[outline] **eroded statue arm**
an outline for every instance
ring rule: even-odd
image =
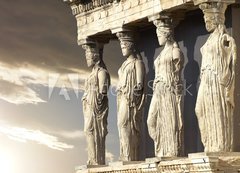
[[[181,93],[183,85],[182,87],[181,74],[181,72],[183,68],[184,62],[184,60],[183,55],[181,51],[178,47],[174,47],[176,48],[173,48],[173,61],[174,67],[173,72],[174,80],[174,84],[176,87],[178,95],[179,94]]]
[[[135,65],[136,71],[136,76],[137,84],[134,88],[134,92],[136,100],[136,104],[138,108],[138,110],[142,109],[142,108],[144,104],[145,97],[144,93],[145,75],[145,67],[143,61],[139,60],[138,60]]]
[[[140,90],[142,90],[144,86],[145,74],[145,67],[142,61],[140,60],[139,59],[136,63],[136,74],[137,82],[137,86],[135,86],[135,89]]]
[[[221,40],[221,46],[225,53],[224,56],[227,56],[224,58],[228,58],[227,63],[228,61],[227,68],[229,68],[225,71],[230,71],[229,78],[227,74],[226,77],[223,77],[222,82],[226,87],[227,91],[226,92],[228,101],[233,105],[231,106],[235,106],[234,102],[234,98],[235,80],[235,68],[237,57],[237,47],[235,41],[232,37],[227,34],[224,34]]]
[[[184,63],[184,59],[183,55],[181,51],[178,47],[175,47],[173,50],[173,56],[174,72],[173,70],[174,78],[174,82],[177,98],[177,106],[178,114],[177,112],[178,117],[178,121],[179,132],[182,133],[183,127],[182,110],[182,106],[181,104],[182,100],[182,96],[183,86],[181,78],[181,74],[183,67]]]
[[[98,74],[98,81],[99,87],[98,100],[101,101],[104,97],[105,96],[107,95],[108,90],[109,86],[109,82],[110,82],[108,77],[108,73],[107,75],[106,71],[99,71]]]

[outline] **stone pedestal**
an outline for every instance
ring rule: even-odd
[[[175,173],[185,172],[194,173],[198,173],[202,172],[207,173],[237,173],[240,168],[240,153],[234,153],[230,152],[232,153],[203,153],[189,154],[188,158],[176,159],[177,160],[168,161],[164,161],[160,162],[158,166],[161,173],[166,173],[170,172]]]
[[[110,161],[109,166],[114,167],[124,166],[129,165],[136,165],[144,162],[142,161],[118,161],[116,162],[111,162]]]
[[[201,167],[203,166],[206,168],[202,168],[205,171],[213,172],[232,173],[237,173],[240,168],[240,153],[238,152],[223,152],[213,153],[209,152],[211,153],[203,153],[189,154],[189,159],[192,161],[194,169],[201,170],[200,166]]]
[[[90,171],[88,170],[95,169],[99,169],[97,168],[103,169],[107,167],[107,165],[83,165],[75,167],[75,173],[87,173]]]
[[[153,158],[149,158],[144,161],[140,162],[113,162],[106,166],[82,166],[76,168],[76,173],[101,173],[99,172],[120,173],[122,172],[127,173],[144,173],[148,172],[155,173],[240,173],[240,153],[234,152],[230,152],[228,153],[200,153],[190,154],[185,158],[177,158],[167,157],[157,158],[159,157]]]

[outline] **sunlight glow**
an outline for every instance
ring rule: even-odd
[[[14,163],[13,156],[12,156],[8,153],[5,151],[0,150],[0,173],[15,173],[14,169],[13,171],[14,165]]]

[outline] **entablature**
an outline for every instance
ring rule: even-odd
[[[78,35],[78,44],[82,45],[82,40],[86,39],[90,37],[111,37],[112,32],[115,28],[124,27],[131,27],[142,28],[153,25],[147,20],[152,16],[164,13],[171,13],[172,17],[177,16],[175,17],[183,16],[187,12],[198,8],[198,5],[204,2],[222,1],[231,4],[236,2],[240,0],[63,0],[71,6],[72,12],[75,17],[77,21]]]

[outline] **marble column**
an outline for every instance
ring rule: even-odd
[[[156,27],[156,31],[159,43],[159,45],[164,47],[159,56],[155,59],[154,63],[155,69],[155,77],[153,85],[153,95],[150,106],[149,110],[147,123],[150,136],[154,140],[155,148],[155,156],[160,157],[171,157],[182,156],[184,153],[184,143],[183,138],[184,136],[183,114],[183,84],[182,75],[181,75],[184,63],[184,59],[183,54],[173,36],[174,30],[174,26],[173,19],[168,15],[157,15],[149,17],[149,21],[153,21],[153,22]]]
[[[119,80],[117,92],[118,122],[118,126],[120,142],[120,161],[139,161],[140,147],[141,129],[143,114],[143,109],[145,101],[146,81],[146,72],[144,63],[140,54],[137,50],[135,44],[134,37],[134,33],[129,30],[124,30],[116,34],[119,40],[123,55],[126,59],[120,68],[118,72],[119,76]]]
[[[225,26],[225,12],[229,4],[235,2],[231,0],[204,0],[195,0],[194,3],[203,11],[206,28],[210,35],[206,42],[201,49],[202,59],[200,79],[200,83],[195,111],[198,119],[201,135],[201,139],[205,148],[205,152],[229,152],[233,150],[233,113],[235,105],[234,100],[235,76],[235,69],[237,54],[237,50],[235,41],[228,33]]]
[[[108,132],[107,129],[108,105],[108,99],[107,94],[110,83],[110,77],[106,67],[103,61],[102,53],[103,51],[103,45],[96,42],[87,42],[82,46],[85,50],[86,56],[87,66],[93,70],[88,77],[85,82],[85,91],[82,99],[84,118],[84,131],[86,135],[87,144],[88,152],[88,160],[87,165],[105,165],[105,142],[106,136]]]

